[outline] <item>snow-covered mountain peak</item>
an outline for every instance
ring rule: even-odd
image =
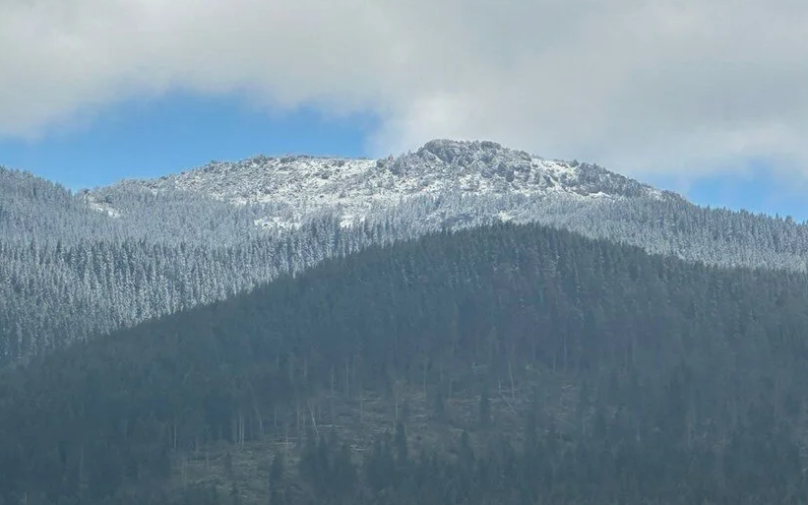
[[[302,155],[279,157],[256,156],[237,162],[212,162],[200,168],[152,180],[124,181],[101,192],[117,189],[139,189],[157,193],[191,192],[235,204],[269,204],[280,212],[263,220],[261,224],[287,226],[311,214],[326,210],[338,212],[346,223],[362,218],[374,208],[393,206],[413,197],[446,194],[475,196],[496,195],[516,195],[528,197],[558,196],[579,199],[614,199],[635,197],[680,198],[593,165],[548,160],[489,141],[460,141],[437,139],[429,142],[414,152],[379,160],[320,157]],[[284,214],[283,223],[279,221],[280,214]]]

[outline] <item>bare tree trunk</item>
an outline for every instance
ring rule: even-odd
[[[439,363],[439,380],[440,384],[443,384],[444,378],[443,367],[443,363],[442,358]]]
[[[335,423],[335,407],[334,403],[335,391],[335,387],[336,377],[334,368],[332,365],[331,369],[330,386],[330,396],[329,407],[330,411],[329,415],[330,423],[333,424]]]
[[[259,437],[263,438],[264,432],[264,428],[263,419],[259,409],[258,409],[257,405],[254,404],[253,406],[257,421],[258,421]]]
[[[300,437],[301,429],[301,420],[299,404],[296,403],[295,407],[296,423],[297,436]]]
[[[563,371],[567,373],[568,351],[568,337],[564,335],[563,342]]]
[[[508,369],[511,386],[511,394],[512,400],[516,401],[515,400],[515,394],[516,394],[514,377],[513,375],[512,364],[510,360],[508,362]]]
[[[178,443],[177,441],[178,437],[177,430],[177,423],[176,419],[171,423],[170,427],[171,439],[171,444],[172,450],[176,451]]]
[[[307,406],[310,414],[313,428],[315,432],[315,435],[319,437],[319,434],[316,422],[315,414],[314,411],[308,402],[307,401]]]
[[[181,462],[181,474],[182,478],[183,486],[187,486],[187,472],[186,463],[186,459],[183,455]]]
[[[349,360],[346,359],[345,368],[345,380],[344,393],[346,397],[350,397],[350,385],[349,381],[350,377],[349,371],[350,369],[349,364]]]
[[[427,377],[428,365],[428,361],[429,360],[425,359],[423,365],[423,375],[422,392],[425,399],[426,399],[427,393]]]
[[[394,402],[395,422],[397,423],[399,419],[399,392],[398,383],[396,380],[393,385]]]

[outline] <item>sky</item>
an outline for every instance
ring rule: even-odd
[[[808,28],[808,1],[790,0],[449,0],[0,0],[0,164],[45,176],[75,189],[106,184],[122,178],[153,177],[198,166],[209,161],[294,153],[377,157],[413,150],[432,138],[487,139],[545,157],[595,162],[614,171],[684,194],[697,203],[808,218],[808,46],[802,39]]]

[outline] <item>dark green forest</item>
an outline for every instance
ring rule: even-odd
[[[0,374],[0,504],[214,503],[329,504],[805,504],[808,491],[805,469],[808,420],[808,278],[801,273],[711,267],[648,254],[642,250],[535,225],[501,225],[433,235],[328,261],[295,277],[287,276],[231,299],[148,322],[103,339],[76,344]],[[267,465],[261,495],[240,490],[233,462],[261,441],[291,437],[295,442],[265,454]],[[188,455],[226,452],[225,472],[204,482],[181,482]],[[361,415],[348,430],[336,414],[348,405]],[[385,419],[365,414],[371,403],[389,405]],[[416,397],[426,406],[424,419],[408,412]],[[558,393],[571,401],[547,400]]]

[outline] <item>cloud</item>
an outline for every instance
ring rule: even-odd
[[[380,119],[379,128],[368,142],[374,154],[397,153],[436,137],[490,139],[548,157],[587,159],[633,174],[676,174],[685,178],[743,163],[750,158],[770,160],[793,171],[801,166],[808,175],[808,45],[802,40],[808,29],[808,3],[797,0],[437,0],[0,0],[0,136],[36,136],[121,100],[178,91],[208,94],[242,94],[271,111],[312,105],[329,114],[372,113]]]

